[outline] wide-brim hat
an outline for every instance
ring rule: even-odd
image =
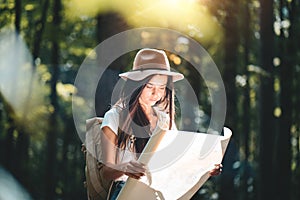
[[[162,50],[153,49],[147,48],[146,48],[139,50],[135,57],[132,70],[124,73],[119,74],[119,76],[125,80],[130,79],[130,80],[139,81],[144,79],[149,76],[154,75],[165,75],[170,76],[173,78],[173,82],[175,82],[180,80],[184,78],[183,74],[176,72],[174,72],[170,70],[170,66],[166,53]]]

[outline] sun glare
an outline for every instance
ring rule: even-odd
[[[138,27],[157,27],[173,29],[184,33],[203,43],[210,42],[218,43],[222,37],[222,29],[215,17],[211,15],[206,6],[194,0],[142,0],[144,1],[136,0],[89,0],[85,1],[77,0],[72,0],[67,2],[67,9],[68,7],[66,15],[72,18],[75,15],[83,15],[91,17],[106,12],[115,12],[120,14],[133,28]]]
[[[74,17],[84,17],[82,16],[94,17],[100,13],[102,13],[106,12],[110,10],[110,7],[111,1],[107,0],[84,0],[86,1],[78,0],[65,0],[64,3],[66,9],[65,16],[70,20],[74,19]]]
[[[197,40],[205,43],[207,41],[220,41],[222,36],[222,32],[221,27],[215,18],[209,11],[206,6],[194,1],[175,0],[158,1],[148,0],[140,1],[134,0],[136,1],[132,1],[126,5],[124,3],[118,4],[114,4],[113,6],[118,12],[122,14],[128,23],[135,27],[160,27],[174,29],[187,34]],[[124,9],[125,6],[129,9]]]

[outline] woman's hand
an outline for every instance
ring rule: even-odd
[[[117,165],[109,163],[107,163],[103,166],[102,171],[102,176],[107,180],[115,180],[124,175],[124,174],[132,178],[139,179],[143,176],[146,175],[146,169],[147,169],[145,165],[137,161],[129,161],[131,162],[124,163]]]
[[[122,164],[121,170],[125,173],[124,174],[132,178],[139,179],[143,176],[147,175],[146,174],[146,166],[143,164],[137,161],[130,161],[130,162]]]
[[[223,165],[221,164],[215,164],[215,167],[211,170],[210,171],[210,175],[212,176],[216,176],[220,174],[221,174]]]

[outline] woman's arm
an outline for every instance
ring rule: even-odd
[[[125,174],[126,175],[133,178],[138,179],[142,176],[144,176],[146,171],[146,167],[143,164],[136,161],[130,161],[130,162],[117,165],[115,164],[117,149],[117,137],[115,133],[108,127],[107,126],[102,128],[101,140],[102,152],[102,161],[104,165],[102,169],[102,176],[107,180],[114,180],[120,177]]]
[[[101,141],[102,155],[101,160],[104,165],[102,169],[102,174],[103,178],[104,178],[110,181],[110,180],[114,180],[120,177],[124,174],[123,172],[116,169],[115,165],[116,151],[117,138],[116,134],[108,127],[106,126],[102,128]]]

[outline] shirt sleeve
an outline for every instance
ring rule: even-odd
[[[109,127],[116,135],[118,134],[119,118],[119,114],[116,108],[113,108],[111,109],[105,113],[101,126],[101,130],[104,127]]]

